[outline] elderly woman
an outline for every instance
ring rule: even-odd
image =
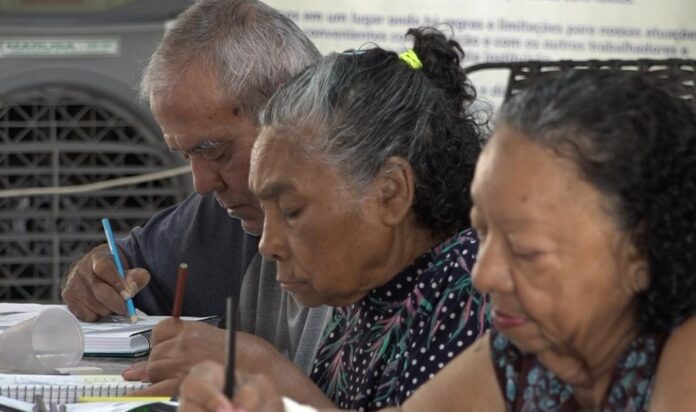
[[[696,381],[696,352],[691,348],[696,338],[696,321],[693,317],[696,288],[696,118],[688,106],[635,74],[572,71],[541,82],[502,106],[495,133],[479,159],[472,189],[472,220],[482,243],[473,275],[476,288],[491,295],[494,327],[487,336],[460,357],[414,399],[406,410],[460,410],[463,404],[474,410],[599,410],[606,411],[683,410],[693,408],[696,397],[688,387]],[[432,409],[428,402],[441,396],[440,409]]]
[[[266,214],[259,250],[267,258],[277,261],[277,281],[305,306],[331,305],[336,307],[316,356],[310,379],[339,407],[366,410],[400,404],[488,328],[485,298],[473,289],[470,273],[477,251],[477,239],[469,227],[470,185],[480,147],[479,128],[467,109],[475,94],[459,65],[462,54],[459,45],[434,29],[409,30],[415,40],[413,50],[401,55],[378,48],[329,55],[288,83],[273,96],[261,116],[262,131],[253,149],[249,183]]]
[[[696,404],[696,393],[692,387],[696,379],[696,319],[694,309],[696,285],[696,116],[685,103],[671,96],[638,76],[602,71],[570,72],[546,79],[503,105],[496,131],[480,157],[472,189],[473,199],[472,220],[482,244],[473,273],[476,288],[491,295],[494,329],[450,363],[402,406],[406,411],[564,411],[587,410],[618,411],[690,411]],[[248,410],[282,410],[282,406],[263,379],[256,378],[252,385],[242,386],[234,403]],[[216,388],[219,372],[203,365],[191,375],[209,379],[206,389]],[[185,398],[193,395],[185,384]]]

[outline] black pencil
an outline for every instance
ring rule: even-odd
[[[228,297],[226,301],[226,318],[227,334],[227,357],[226,374],[224,392],[228,399],[232,399],[235,391],[235,345],[236,336],[235,329],[235,314],[233,302],[233,297]]]

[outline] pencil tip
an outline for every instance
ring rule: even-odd
[[[130,317],[131,323],[137,323],[138,319],[138,316],[137,315],[133,315],[131,316]]]

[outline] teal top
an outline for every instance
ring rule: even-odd
[[[509,340],[497,330],[492,329],[490,342],[493,362],[499,384],[503,393],[506,405],[506,411],[547,411],[564,412],[577,411],[581,409],[574,396],[572,386],[563,382],[540,363],[534,355],[524,354]],[[598,411],[607,412],[628,411],[632,412],[647,411],[650,393],[660,354],[665,340],[664,337],[646,334],[636,337],[626,349],[614,370],[610,386]]]

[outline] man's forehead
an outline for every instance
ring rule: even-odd
[[[184,83],[168,89],[150,95],[150,106],[153,114],[164,134],[169,135],[171,139],[179,141],[183,135],[187,140],[209,138],[221,139],[235,130],[245,130],[254,129],[254,137],[258,131],[258,126],[254,118],[243,112],[238,105],[228,97],[219,95],[218,87],[195,87],[196,83]]]

